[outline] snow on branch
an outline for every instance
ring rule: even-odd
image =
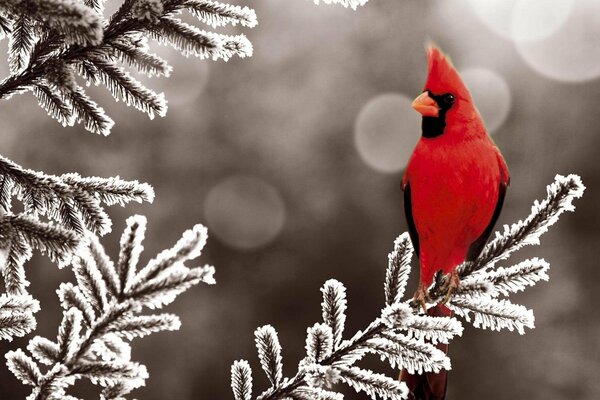
[[[525,219],[509,226],[505,225],[502,232],[496,232],[495,238],[487,245],[482,253],[475,262],[462,266],[460,275],[465,276],[476,270],[493,267],[498,261],[506,259],[515,251],[527,245],[538,245],[540,236],[547,232],[548,228],[557,222],[561,214],[566,211],[574,211],[573,200],[582,196],[585,188],[579,176],[572,174],[567,176],[556,175],[554,182],[547,186],[547,198],[540,202],[536,200],[532,206],[530,215]]]
[[[342,339],[347,303],[345,286],[333,279],[326,282],[321,290],[323,294],[322,306],[324,323],[317,323],[307,329],[306,347],[307,355],[300,361],[297,373],[291,378],[281,378],[281,349],[275,329],[270,326],[261,327],[255,332],[261,363],[272,386],[254,398],[252,392],[252,372],[246,360],[236,361],[232,367],[232,389],[236,400],[314,399],[323,400],[340,400],[342,395],[331,390],[338,383],[345,383],[357,391],[363,391],[373,399],[407,399],[408,390],[404,383],[356,366],[367,353],[375,354],[395,368],[405,368],[410,373],[437,372],[451,369],[450,358],[434,344],[446,343],[463,333],[462,324],[454,317],[420,315],[421,308],[411,300],[403,300],[409,273],[413,250],[408,234],[404,233],[395,240],[393,251],[389,254],[384,289],[385,302],[380,315],[363,330],[357,332],[349,339]],[[533,312],[502,297],[520,291],[542,280],[548,280],[548,262],[538,258],[524,261],[512,267],[492,269],[497,261],[505,259],[523,245],[539,243],[539,239],[564,211],[573,211],[572,199],[581,197],[585,188],[577,175],[557,176],[549,187],[547,198],[541,202],[536,201],[529,216],[525,220],[504,228],[473,263],[459,267],[462,279],[461,288],[451,295],[448,307],[476,327],[494,330],[509,329],[523,334],[526,328],[534,328]],[[430,296],[436,303],[445,295],[439,291],[444,279],[440,279],[430,287]]]
[[[32,387],[32,394],[27,398],[37,400],[67,398],[66,389],[80,379],[85,378],[102,388],[101,398],[105,400],[120,399],[134,389],[143,385],[148,376],[145,366],[131,360],[131,340],[156,332],[178,330],[182,324],[176,315],[165,313],[142,314],[143,308],[158,309],[174,300],[177,295],[200,282],[214,284],[214,268],[210,266],[189,268],[184,263],[199,257],[207,237],[206,229],[199,224],[184,233],[182,239],[174,246],[149,262],[146,267],[138,271],[136,265],[142,246],[141,227],[145,226],[145,217],[135,216],[128,219],[126,228],[122,238],[118,265],[111,262],[97,239],[90,239],[87,246],[79,249],[73,264],[76,283],[63,283],[57,291],[64,313],[56,341],[38,336],[30,340],[27,349],[31,356],[20,349],[6,353],[8,369],[23,383]],[[2,325],[4,313],[9,316],[19,316],[13,310],[38,307],[36,302],[26,298],[8,297],[1,295],[0,300],[0,336],[4,334]],[[247,371],[241,363],[237,375],[242,389],[240,393],[243,399],[248,390]],[[128,272],[122,275],[121,268]]]
[[[363,6],[369,1],[367,0],[313,0],[314,4],[320,4],[321,2],[328,5],[340,5],[346,8],[350,7],[354,10],[356,10],[359,6]]]
[[[108,135],[114,123],[76,81],[77,74],[87,83],[105,86],[117,101],[121,100],[154,118],[155,115],[164,116],[167,110],[167,103],[163,93],[155,93],[133,77],[127,69],[136,70],[149,76],[169,76],[172,69],[167,62],[149,51],[148,38],[173,47],[186,55],[192,55],[202,59],[227,60],[236,55],[242,58],[252,56],[252,45],[245,35],[229,35],[206,31],[182,21],[179,17],[184,10],[195,16],[198,22],[213,28],[239,24],[246,29],[257,26],[256,14],[253,9],[207,0],[124,0],[114,14],[105,19],[103,15],[104,0],[9,0],[0,3],[0,36],[9,36],[9,63],[11,75],[0,82],[0,99],[7,99],[15,94],[31,91],[48,114],[67,127],[81,122],[89,132]]]
[[[129,202],[153,201],[154,191],[149,185],[133,181],[125,181],[118,178],[83,178],[76,174],[56,176],[26,169],[0,155],[0,208],[2,212],[0,216],[0,245],[4,259],[0,266],[7,293],[17,295],[25,294],[28,283],[25,277],[24,264],[32,256],[32,249],[38,249],[61,266],[69,262],[72,253],[80,244],[85,230],[101,235],[110,231],[110,220],[101,203],[124,205]],[[15,214],[11,213],[13,196],[23,204],[23,212]],[[40,220],[40,216],[44,216],[50,221],[46,222]]]
[[[22,295],[16,295],[10,296],[6,294],[0,294],[0,340],[12,340],[13,337],[20,337],[32,331],[36,326],[36,322],[33,314],[40,310],[39,303],[28,294]]]

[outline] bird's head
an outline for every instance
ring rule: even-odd
[[[423,115],[423,137],[433,138],[445,134],[447,126],[458,127],[462,124],[481,121],[470,94],[466,86],[451,61],[440,49],[430,44],[427,48],[428,64],[428,75],[424,90],[412,103],[413,108]]]

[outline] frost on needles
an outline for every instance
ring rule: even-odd
[[[24,335],[35,328],[35,320],[33,314],[39,310],[39,304],[27,292],[28,282],[26,278],[24,265],[32,256],[32,249],[36,249],[61,266],[69,264],[73,252],[85,242],[84,232],[103,235],[111,230],[111,222],[104,209],[104,205],[124,205],[130,202],[153,201],[154,191],[148,184],[114,178],[82,177],[74,173],[57,176],[26,169],[0,155],[0,269],[6,292],[0,295],[0,340]],[[14,197],[23,205],[17,212],[12,209]]]
[[[324,3],[322,4],[333,5],[340,5],[346,8],[350,7],[354,10],[355,10],[360,6],[366,5],[365,4],[369,1],[367,0],[313,0],[314,3],[318,5],[319,4]]]
[[[323,321],[307,328],[306,357],[300,361],[296,374],[289,378],[283,377],[281,347],[276,330],[270,324],[254,331],[260,364],[272,385],[256,397],[253,393],[252,369],[246,360],[235,361],[231,368],[231,384],[235,400],[268,400],[283,399],[306,400],[341,400],[343,395],[335,391],[335,383],[345,383],[357,391],[364,391],[369,397],[395,400],[408,398],[408,390],[405,383],[354,365],[369,353],[376,354],[395,368],[405,368],[411,373],[434,372],[451,368],[450,360],[445,353],[435,347],[435,343],[447,343],[456,336],[462,336],[463,326],[455,317],[437,317],[420,314],[420,307],[408,300],[403,300],[409,275],[413,250],[408,234],[404,233],[396,239],[393,250],[388,257],[388,265],[384,287],[385,303],[380,315],[363,330],[357,332],[349,339],[343,339],[347,305],[346,290],[343,284],[333,279],[326,282],[321,290],[323,295],[322,309]],[[546,199],[533,205],[530,216],[510,226],[505,226],[487,246],[477,260],[459,267],[462,282],[460,290],[453,293],[448,304],[455,314],[479,328],[495,330],[508,329],[524,334],[526,328],[534,328],[534,313],[523,306],[511,303],[507,298],[510,294],[524,290],[542,280],[547,281],[549,264],[542,259],[534,258],[509,267],[494,267],[498,261],[507,259],[513,252],[526,245],[539,244],[539,239],[564,211],[574,211],[572,200],[582,196],[585,188],[577,175],[562,176],[557,175],[554,182],[548,186]],[[431,298],[437,303],[443,297],[440,288],[444,282],[439,278],[430,289]]]
[[[90,98],[78,80],[82,80],[87,84],[104,85],[116,99],[145,113],[152,119],[155,115],[164,116],[167,110],[167,104],[163,93],[156,93],[134,78],[128,70],[134,70],[149,76],[169,76],[172,68],[166,61],[149,51],[148,38],[172,47],[187,56],[227,60],[234,56],[247,57],[252,55],[252,45],[245,35],[228,35],[205,30],[184,22],[179,18],[183,11],[190,13],[204,26],[214,28],[238,24],[249,29],[257,25],[256,15],[253,9],[209,0],[124,0],[116,12],[110,16],[104,16],[104,0],[10,0],[0,2],[0,38],[7,36],[9,40],[9,57],[10,75],[0,82],[0,99],[7,99],[15,94],[31,91],[48,114],[66,127],[80,122],[89,131],[105,135],[110,133],[113,122],[99,105]]]
[[[137,269],[147,220],[140,216],[129,217],[120,244],[120,253],[116,263],[110,260],[95,235],[88,234],[88,244],[79,250],[72,263],[76,283],[63,283],[57,291],[64,313],[55,341],[38,335],[29,341],[27,349],[31,355],[20,349],[6,354],[7,365],[11,372],[26,385],[31,386],[32,390],[29,400],[60,399],[76,399],[66,394],[66,389],[80,379],[85,378],[102,388],[101,400],[120,400],[132,390],[143,385],[148,376],[145,366],[131,360],[130,340],[156,332],[178,330],[181,324],[177,315],[154,312],[172,302],[180,294],[200,282],[214,284],[214,268],[210,266],[189,268],[184,263],[199,257],[207,239],[207,232],[205,226],[197,225],[185,232],[175,246],[160,253],[142,268]],[[153,311],[143,314],[144,309]]]

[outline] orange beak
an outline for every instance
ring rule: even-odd
[[[440,109],[435,100],[430,97],[427,91],[426,91],[421,94],[413,101],[412,106],[414,109],[420,113],[425,117],[438,117]]]

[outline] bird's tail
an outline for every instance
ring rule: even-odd
[[[409,395],[408,400],[445,400],[446,396],[447,382],[447,370],[442,370],[438,373],[411,374],[404,368],[400,374],[400,380],[406,383],[409,389]],[[431,316],[452,316],[452,311],[442,304],[439,304],[427,310],[427,314]],[[437,343],[436,347],[446,353],[448,352],[448,344]]]

